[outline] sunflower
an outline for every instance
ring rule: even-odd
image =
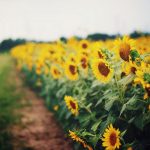
[[[93,54],[94,58],[101,59],[105,59],[106,57],[103,53],[101,49],[97,49],[99,50],[95,50]]]
[[[137,69],[136,74],[136,78],[135,76],[134,82],[137,84],[142,84],[143,88],[147,89],[146,88],[146,87],[149,83],[150,85],[150,65],[145,63],[146,62],[141,62],[141,66]]]
[[[81,67],[85,77],[86,75],[87,77],[88,71],[88,57],[87,56],[83,54],[79,54],[79,58],[78,56],[79,60],[80,67]]]
[[[127,75],[129,75],[131,73],[135,74],[137,70],[137,65],[133,64],[135,63],[129,62],[123,62],[122,65],[122,71]]]
[[[89,150],[93,150],[93,148],[87,144],[86,143],[83,139],[82,139],[74,132],[69,130],[69,135],[73,140],[82,144],[84,148],[87,148]]]
[[[54,79],[59,79],[60,78],[62,74],[61,73],[57,67],[52,65],[50,69],[51,75],[52,75]]]
[[[83,50],[85,50],[89,49],[89,42],[86,40],[81,40],[79,43],[79,48]]]
[[[70,111],[71,109],[72,115],[73,113],[76,117],[79,113],[79,110],[77,100],[76,101],[73,97],[69,96],[65,96],[65,98],[64,98],[67,106]]]
[[[105,59],[105,56],[102,51],[102,44],[99,40],[99,42],[94,42],[92,43],[90,49],[91,47],[92,53],[92,57],[98,59]]]
[[[68,79],[73,80],[77,80],[78,78],[77,65],[74,63],[70,61],[67,61],[65,65],[65,73]]]
[[[120,38],[116,40],[115,41],[114,46],[115,44],[115,49],[117,53],[118,56],[119,54],[119,57],[125,61],[129,61],[130,51],[134,49],[135,49],[135,41],[131,39],[128,38],[130,37],[124,36],[123,39],[120,39]]]
[[[106,150],[115,150],[117,148],[118,150],[121,144],[120,141],[120,132],[117,128],[117,131],[112,125],[111,123],[110,126],[107,128],[106,128],[102,138],[103,143],[102,144],[103,147],[106,147]]]
[[[112,67],[111,69],[110,67],[106,61],[102,59],[96,59],[98,60],[94,60],[92,64],[92,67],[93,73],[98,80],[104,83],[105,83],[109,82],[112,77],[113,73]]]
[[[72,53],[67,56],[67,61],[74,62],[72,63],[77,63],[77,61],[76,54],[74,53]]]

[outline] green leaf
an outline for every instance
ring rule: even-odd
[[[131,98],[130,98],[126,104],[129,105],[134,105],[135,104],[137,99],[136,99],[135,95]]]
[[[108,126],[109,125],[114,123],[116,119],[115,116],[114,118],[110,112],[109,114],[106,121],[102,122],[100,128],[100,134],[103,134],[104,131]]]
[[[135,104],[137,99],[136,100],[135,94],[133,97],[128,100],[128,102],[123,105],[121,111],[120,110],[120,115],[119,116],[123,115],[122,114],[125,110],[125,109],[129,108],[129,110],[131,106],[132,107],[133,110],[134,108],[132,106],[136,106],[133,104]]]
[[[141,115],[137,117],[136,118],[134,121],[135,126],[136,124],[136,127],[142,130],[144,126],[144,117]]]
[[[124,104],[120,112],[120,116],[119,114],[120,117],[125,110],[127,106],[127,104]]]
[[[108,112],[110,110],[114,103],[114,101],[117,99],[111,99],[113,100],[109,100],[109,101],[105,103],[105,108]]]
[[[103,120],[99,120],[95,123],[94,124],[91,128],[91,130],[93,130],[95,132],[102,121]]]
[[[128,123],[132,123],[134,121],[135,117],[132,117],[128,122]]]
[[[128,74],[130,75],[126,76],[120,80],[119,81],[118,83],[124,85],[125,86],[132,82],[134,78],[135,75],[133,74]]]
[[[88,136],[95,136],[95,135],[90,133],[90,132],[85,131],[81,133],[83,134],[82,135],[83,137]]]
[[[90,140],[94,146],[95,147],[98,141],[99,140],[100,140],[101,135],[96,135],[95,137],[91,137]]]
[[[135,58],[140,58],[140,55],[137,50],[132,50],[131,49],[130,54],[132,61],[135,61],[137,59]]]
[[[150,74],[148,73],[144,73],[144,80],[148,82],[149,84],[150,82]]]
[[[125,131],[121,132],[121,137],[123,137],[127,131],[126,129]]]

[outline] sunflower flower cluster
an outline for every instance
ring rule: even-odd
[[[113,39],[95,41],[88,39],[81,39],[74,37],[47,43],[28,43],[17,46],[11,50],[11,54],[16,63],[16,68],[24,73],[25,76],[29,85],[39,92],[40,90],[40,95],[44,97],[48,108],[53,111],[68,136],[72,138],[75,143],[75,149],[102,150],[114,150],[119,149],[124,150],[131,149],[139,150],[150,149],[150,128],[149,130],[150,122],[150,36],[142,36],[136,39],[132,39],[128,36],[124,36]]]

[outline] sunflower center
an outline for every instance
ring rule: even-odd
[[[58,70],[54,69],[54,73],[57,75],[61,74],[60,73]]]
[[[87,59],[83,58],[81,60],[81,64],[84,69],[87,67],[86,60]]]
[[[98,50],[98,54],[99,58],[103,58],[103,56]]]
[[[120,53],[120,56],[123,60],[128,61],[129,61],[130,47],[130,45],[125,43],[121,45],[119,53]]]
[[[147,87],[145,88],[149,97],[150,97],[150,87]]]
[[[76,106],[74,102],[72,101],[70,101],[70,104],[73,109],[76,109]]]
[[[136,70],[135,66],[134,68],[133,66],[131,69],[131,72],[135,74]]]
[[[82,46],[82,48],[86,49],[88,47],[86,43],[83,43]]]
[[[105,63],[100,63],[98,66],[99,72],[104,76],[108,76],[108,75],[110,71],[110,68],[109,70],[108,66],[105,65]]]
[[[76,74],[76,67],[74,65],[70,65],[69,68],[71,73],[74,75]]]
[[[50,50],[50,54],[54,54],[54,51],[52,50]]]
[[[72,60],[70,61],[75,62],[75,59],[73,58],[70,59]]]
[[[110,140],[110,144],[113,146],[116,144],[117,140],[116,134],[115,133],[111,133],[109,140]]]

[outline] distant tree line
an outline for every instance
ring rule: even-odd
[[[113,35],[104,34],[98,33],[94,33],[96,34],[89,34],[87,37],[87,39],[95,41],[98,40],[104,40],[104,41],[108,39],[116,39],[114,38],[119,37],[123,36],[119,34]],[[137,38],[143,36],[149,36],[150,34],[150,33],[146,32],[141,32],[135,31],[130,34],[128,35],[132,38]]]
[[[103,40],[104,41],[108,39],[115,39],[117,37],[121,37],[122,35],[121,34],[117,34],[113,35],[100,33],[96,33],[92,34],[89,34],[86,38],[86,39],[94,41]],[[150,36],[150,33],[146,32],[141,32],[135,31],[130,34],[128,35],[132,38],[137,38],[143,36]],[[61,37],[60,40],[64,42],[67,42],[67,38],[65,37]],[[74,37],[78,40],[81,40],[82,38],[78,36],[76,36]]]
[[[9,50],[14,47],[18,45],[26,43],[26,40],[24,39],[15,39],[17,40],[10,39],[7,39],[3,40],[0,44],[0,52],[4,52]]]
[[[0,44],[0,52],[4,52],[9,50],[14,47],[18,45],[23,44],[30,41],[23,39],[7,39],[3,40]],[[111,35],[99,33],[94,33],[96,34],[89,34],[86,38],[86,39],[95,41],[100,40],[104,40],[104,41],[108,39],[114,39],[119,36],[120,37],[122,36],[118,34],[116,35]],[[131,33],[130,36],[132,38],[137,38],[143,36],[150,36],[150,33],[145,32],[141,32],[135,31]],[[61,37],[60,40],[64,42],[67,42],[67,38],[65,37]],[[39,41],[31,41],[30,42],[43,43],[48,43],[48,40],[47,42]],[[75,37],[80,40],[81,39],[82,39],[81,37],[77,36]]]

